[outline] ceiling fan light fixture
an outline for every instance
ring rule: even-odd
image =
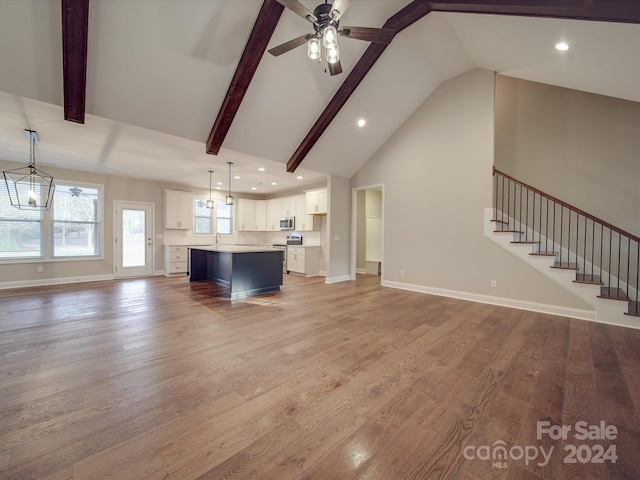
[[[319,60],[321,55],[321,50],[319,38],[313,37],[308,40],[308,57],[313,60]]]
[[[332,25],[327,25],[329,26],[325,27],[322,33],[324,47],[328,49],[335,47],[337,48],[337,32],[336,28]]]
[[[337,43],[335,46],[326,49],[326,57],[327,63],[332,64],[339,62],[339,49]]]

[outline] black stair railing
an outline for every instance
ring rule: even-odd
[[[493,219],[496,224],[495,230],[513,232],[515,236],[514,243],[529,243],[533,245],[532,255],[546,255],[555,257],[554,268],[576,269],[576,282],[601,285],[600,297],[628,301],[628,314],[640,316],[640,238],[571,205],[524,183],[494,168],[493,172],[494,180]]]

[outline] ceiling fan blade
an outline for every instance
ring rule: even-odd
[[[342,69],[340,61],[339,61],[335,63],[328,63],[330,75],[333,76],[342,73]]]
[[[297,0],[277,0],[277,2],[303,18],[304,18],[312,22],[316,22],[317,18],[304,6]]]
[[[293,49],[306,43],[313,35],[311,34],[306,34],[301,36],[284,43],[280,45],[268,50],[269,53],[274,56],[278,56],[283,54]]]
[[[337,21],[345,12],[349,6],[351,0],[335,0],[333,3],[332,8],[330,12],[330,17]],[[333,18],[332,15],[336,15]],[[336,13],[332,13],[335,11]]]
[[[396,33],[395,29],[383,28],[359,27],[344,27],[339,31],[340,35],[350,38],[378,43],[387,44],[391,43]]]

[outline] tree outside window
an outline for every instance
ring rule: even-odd
[[[99,192],[97,188],[62,185],[57,185],[52,208],[52,257],[92,256],[100,255],[100,247],[99,243],[100,233],[99,210]]]

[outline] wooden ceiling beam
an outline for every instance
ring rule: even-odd
[[[327,128],[385,50],[388,45],[372,43],[367,49],[347,77],[339,89],[287,163],[287,172],[294,172]],[[394,29],[398,33],[428,14],[431,10],[427,1],[415,0],[386,21],[382,28]]]
[[[236,115],[246,92],[249,86],[283,11],[284,7],[275,0],[264,0],[261,8],[229,87],[206,143],[206,153],[217,155]]]
[[[506,15],[525,16],[613,22],[632,23],[640,23],[640,3],[636,0],[556,0],[552,1],[536,0],[494,0],[490,2],[479,0],[447,0],[445,1],[430,1],[429,3],[433,11]]]
[[[62,37],[63,71],[64,115],[65,120],[84,124],[85,112],[87,61],[88,24],[89,0],[62,0]]]

